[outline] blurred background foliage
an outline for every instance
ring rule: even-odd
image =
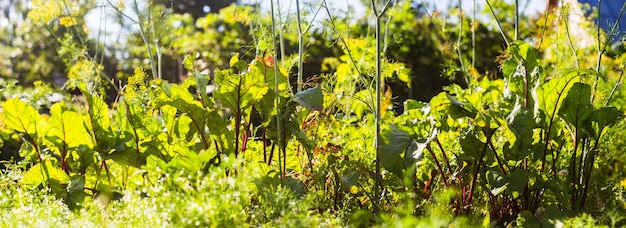
[[[149,71],[155,66],[150,65],[148,50],[137,24],[141,22],[152,56],[160,55],[160,67],[162,78],[172,82],[179,82],[189,75],[181,64],[186,54],[196,54],[196,67],[200,70],[210,71],[229,67],[227,61],[235,52],[246,61],[265,54],[271,49],[270,18],[256,5],[236,5],[234,1],[211,1],[205,4],[201,1],[155,1],[147,4],[148,9],[133,13],[133,1],[104,1],[84,0],[79,2],[80,7],[59,6],[61,10],[55,17],[45,21],[34,21],[27,17],[31,5],[37,2],[3,0],[3,22],[0,27],[0,77],[6,80],[13,79],[26,86],[38,80],[60,87],[66,81],[62,78],[76,78],[71,69],[77,64],[85,64],[84,60],[93,61],[94,74],[100,74],[104,80],[100,84],[119,87],[139,64]],[[456,47],[459,34],[456,28],[459,24],[449,19],[459,12],[431,12],[431,6],[409,1],[399,1],[387,18],[385,55],[390,59],[404,64],[410,70],[411,82],[391,81],[390,85],[398,104],[408,98],[427,101],[451,82],[463,83],[463,78],[467,72],[485,73],[493,78],[498,77],[497,66],[494,60],[505,45],[499,33],[488,23],[473,23],[470,17],[464,15],[460,46]],[[340,13],[333,15],[336,28],[330,25],[326,15],[319,15],[306,37],[304,75],[309,78],[323,74],[331,74],[336,70],[327,58],[335,58],[344,54],[344,46],[334,29],[338,29],[342,37],[373,39],[373,24],[368,18],[369,12],[363,13],[332,11]],[[297,55],[297,37],[295,16],[284,11],[280,21],[283,32],[284,61],[295,61],[292,56]],[[98,25],[99,31],[94,31],[94,26],[87,26],[85,19],[94,19],[93,12],[101,12],[101,23],[115,23]],[[458,53],[479,56],[473,61],[465,58],[464,63],[472,66],[472,71],[464,71],[458,60]],[[509,18],[511,4],[497,3],[502,9],[502,18]],[[312,15],[317,3],[305,5],[305,15]],[[476,45],[471,44],[472,25],[475,25]],[[120,27],[117,31],[106,27]],[[60,4],[49,0],[47,4]],[[296,69],[292,69],[291,76],[295,75]],[[73,23],[65,23],[72,17]],[[528,28],[525,33],[532,34]]]

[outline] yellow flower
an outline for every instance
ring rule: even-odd
[[[123,0],[119,0],[116,5],[116,6],[118,9],[123,11],[125,9],[125,5]]]
[[[84,80],[97,75],[99,70],[102,70],[103,68],[101,65],[97,64],[92,61],[86,60],[80,60],[77,62],[72,66],[70,68],[68,72],[68,76],[71,80],[72,79]]]
[[[620,186],[622,187],[626,187],[626,178],[620,182]]]
[[[69,27],[73,26],[77,24],[75,19],[73,17],[69,16],[64,16],[60,18],[59,24],[65,27]]]
[[[32,0],[33,9],[28,13],[28,17],[32,19],[36,24],[46,24],[55,19],[63,13],[59,5],[55,1],[41,0]]]

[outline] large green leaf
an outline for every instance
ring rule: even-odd
[[[544,111],[548,117],[552,117],[556,114],[560,107],[562,103],[561,102],[573,84],[573,79],[578,75],[572,74],[563,74],[563,76],[555,78],[543,84],[539,87],[537,92],[539,100],[539,109]]]
[[[86,131],[82,116],[76,112],[65,109],[64,105],[61,103],[57,103],[52,106],[50,110],[51,117],[48,122],[49,129],[46,133],[45,139],[49,143],[57,147],[57,149],[66,148],[75,148],[81,145],[92,146],[92,140],[90,136]],[[61,142],[57,141],[61,139]]]
[[[508,173],[507,179],[508,185],[507,189],[514,198],[516,198],[521,195],[524,190],[527,186],[528,182],[528,171],[523,169],[517,169],[509,174]]]
[[[479,139],[476,137],[477,133],[475,132],[468,132],[461,137],[460,142],[461,147],[463,150],[464,154],[466,154],[470,156],[476,160],[477,161],[481,159],[481,155],[483,155],[484,157],[483,151],[485,147],[485,143],[484,143]]]
[[[4,102],[2,108],[3,120],[5,128],[30,135],[31,138],[35,138],[35,136],[44,123],[45,122],[41,117],[35,108],[20,100],[16,98],[11,98]]]
[[[476,112],[474,107],[470,106],[472,105],[467,103],[460,101],[453,96],[446,93],[446,95],[450,102],[449,110],[448,110],[451,117],[456,119],[459,118],[468,117],[472,118],[476,116]]]
[[[416,140],[409,134],[399,129],[394,125],[390,125],[390,128],[384,130],[382,134],[383,142],[380,146],[380,160],[382,167],[401,177],[407,172],[414,175],[417,163],[424,157],[424,150],[432,140],[436,137],[437,131],[433,130],[428,138],[424,139]]]
[[[92,125],[93,129],[97,136],[99,132],[104,131],[108,131],[111,126],[111,122],[109,114],[109,108],[105,101],[101,98],[97,96],[91,94],[86,91],[82,91],[82,92],[86,99],[88,104],[88,112],[91,118]]]
[[[519,106],[511,112],[507,118],[508,131],[505,131],[506,138],[511,142],[511,148],[514,153],[521,154],[525,154],[530,148],[533,142],[533,129],[535,128],[536,124],[531,110]]]
[[[70,180],[69,176],[62,170],[57,166],[53,165],[53,164],[50,160],[45,160],[43,163],[39,163],[33,166],[23,175],[21,181],[20,179],[20,184],[31,187],[35,187],[41,184],[46,184],[49,179],[54,179],[61,183],[68,183]]]
[[[537,109],[537,102],[538,98],[537,93],[537,89],[542,81],[542,69],[539,65],[539,55],[537,50],[529,43],[521,41],[515,41],[509,46],[508,50],[512,57],[506,61],[502,67],[505,81],[506,96],[513,99],[516,102],[525,104],[522,106],[533,109],[533,115]]]
[[[492,195],[497,196],[501,193],[505,191],[507,188],[508,183],[506,179],[500,172],[494,170],[490,170],[486,172],[487,187],[488,186],[489,187],[489,191],[490,191]]]
[[[385,129],[382,134],[383,138],[383,143],[379,145],[380,149],[380,163],[382,167],[386,169],[399,176],[402,176],[403,170],[407,167],[403,159],[409,146],[413,141],[412,137],[407,133],[398,129],[392,124],[389,129]]]
[[[354,186],[358,185],[359,181],[360,173],[356,168],[349,168],[345,170],[344,171],[338,178],[340,181],[341,187],[344,191],[348,191],[352,186]]]
[[[223,153],[227,154],[234,153],[235,149],[235,135],[233,131],[228,127],[228,123],[215,111],[208,112],[207,125],[209,132],[211,138],[216,141],[220,148],[216,148]]]
[[[532,212],[528,211],[529,210],[525,210],[520,213],[519,213],[517,218],[516,220],[517,226],[524,228],[529,228],[542,227],[538,220],[535,217]]]
[[[223,108],[228,108],[234,112],[240,113],[245,109],[246,109],[256,102],[262,99],[268,91],[268,87],[262,75],[256,75],[249,72],[241,74],[235,74],[228,70],[222,70],[220,71],[216,71],[215,76],[215,82],[218,86],[218,88],[214,94],[215,99],[219,100]]]
[[[574,128],[578,129],[582,127],[585,121],[593,112],[593,107],[590,102],[591,94],[591,88],[589,85],[577,82],[571,87],[560,108],[558,113],[560,117]],[[582,137],[579,134],[578,137]]]

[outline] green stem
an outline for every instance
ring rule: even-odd
[[[313,21],[317,16],[323,5],[323,1],[321,1],[313,17],[306,27],[307,28],[303,29],[301,21],[300,1],[296,0],[297,25],[298,33],[298,65],[297,88],[297,92],[301,92],[303,84],[304,84],[303,79],[303,65],[304,43],[304,37],[305,35],[311,27]]]
[[[493,9],[489,1],[490,0],[486,0],[486,3],[491,13],[496,21],[496,23],[500,33],[504,40],[507,46],[509,46],[509,42],[507,38],[506,34],[505,34],[500,22]]]
[[[514,23],[515,29],[515,35],[514,33],[515,40],[519,40],[519,0],[515,0],[515,25]]]
[[[375,173],[374,199],[374,215],[378,214],[380,199],[380,190],[382,187],[382,182],[380,158],[381,132],[381,87],[382,83],[381,74],[382,70],[381,53],[381,18],[387,10],[391,0],[388,0],[384,6],[381,12],[378,12],[375,1],[371,0],[372,9],[376,18],[376,37],[376,100],[375,123],[375,139],[374,144],[376,156],[375,163],[375,168],[376,174]]]
[[[280,96],[278,84],[279,82],[279,71],[277,62],[274,58],[274,73],[275,79],[274,88],[276,93],[274,101],[276,110],[277,137],[279,161],[279,169],[282,173],[282,166],[280,160],[281,160],[280,156],[281,156],[280,150],[281,150],[283,146],[282,131],[281,111],[280,104]],[[278,53],[278,49],[276,41],[276,28],[274,6],[274,0],[271,0],[271,9],[272,21],[271,19],[272,25],[272,38],[274,46],[274,56],[277,57]],[[284,177],[281,174],[281,186],[283,182]]]
[[[459,17],[459,26],[457,40],[456,45],[456,49],[455,47],[458,56],[460,67],[463,74],[463,80],[464,78],[466,84],[469,86],[470,83],[464,61],[463,59],[461,47],[462,47],[463,29],[463,25],[464,21],[463,14],[462,10],[463,10],[462,6],[462,2],[463,1],[459,0],[458,5],[459,3],[459,12],[460,10]]]

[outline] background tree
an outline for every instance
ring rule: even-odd
[[[213,0],[209,1],[195,0],[182,1],[162,0],[156,0],[155,3],[160,4],[172,9],[173,13],[181,14],[190,13],[194,19],[197,19],[204,16],[208,13],[216,13],[220,10],[232,4],[235,4],[239,1],[235,0]]]

